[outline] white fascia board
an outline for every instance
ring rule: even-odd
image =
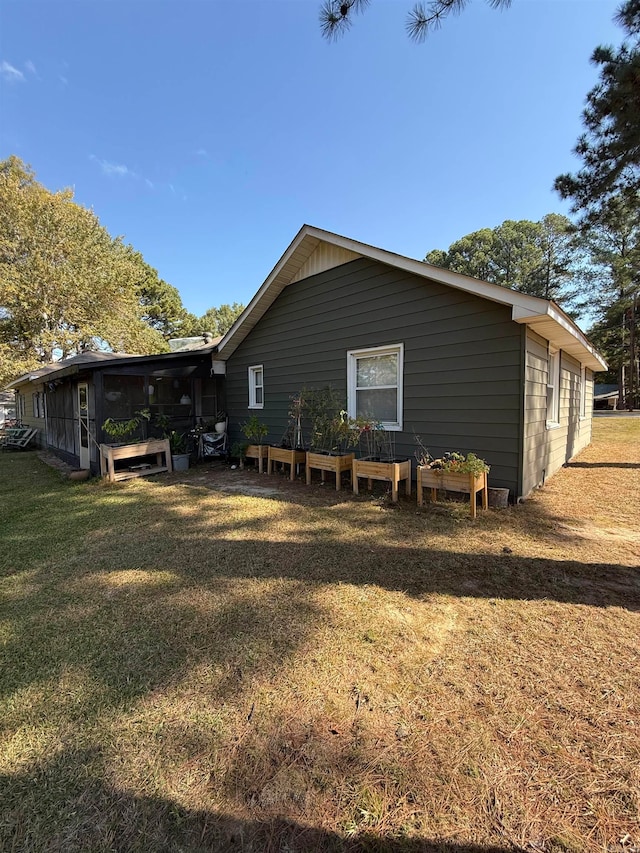
[[[366,244],[309,226],[305,226],[305,232],[323,241],[329,242],[355,253],[365,256],[384,264],[394,266],[423,278],[428,278],[442,284],[471,293],[492,301],[507,305],[517,306],[524,310],[528,310],[538,314],[549,304],[547,300],[521,293],[502,286],[483,281],[458,273]]]
[[[242,327],[245,333],[243,337],[251,330],[289,281],[279,281],[278,277],[302,242],[310,226],[304,225],[276,264],[267,278],[241,314],[218,344],[217,349],[217,357],[224,359],[231,355],[240,341],[230,345],[231,349],[226,354],[224,351]]]
[[[580,357],[576,354],[580,361],[593,370],[598,371],[607,369],[607,364],[603,357],[600,355],[577,325],[554,303],[550,303],[548,314],[551,319],[557,324],[580,345],[581,351],[585,351],[585,357]]]
[[[35,374],[25,374],[17,378],[7,385],[4,390],[16,389],[24,384],[28,384],[37,380],[41,378],[44,383],[44,376],[48,374],[45,373],[41,374],[37,373]]]
[[[554,346],[567,352],[585,366],[595,371],[607,370],[606,362],[571,319],[554,303],[548,302],[548,312],[534,315],[514,309],[512,317],[515,322],[526,325]]]
[[[587,366],[595,370],[606,369],[606,364],[579,329],[561,309],[550,301],[486,282],[382,249],[308,225],[303,225],[254,297],[231,328],[218,344],[218,357],[224,359],[230,356],[235,349],[291,280],[320,242],[325,242],[362,256],[436,282],[512,308],[512,320],[535,327],[535,321],[553,320],[558,333],[558,346],[562,346],[561,337],[565,343],[579,344],[577,358]],[[293,269],[286,269],[296,253],[307,241],[309,250],[301,252],[300,263],[294,261]]]
[[[514,304],[512,311],[512,319],[516,322],[526,324],[537,318],[543,318],[547,316],[546,312],[541,314],[539,310],[534,310],[520,306]]]
[[[309,251],[304,254],[305,260],[320,242],[325,242],[379,262],[440,283],[504,305],[517,306],[520,310],[538,315],[547,308],[548,302],[491,283],[485,282],[366,244],[305,224],[300,230],[253,298],[231,328],[218,344],[218,356],[223,359],[229,356],[240,342],[255,325],[269,306],[294,277],[301,265],[296,265],[295,271],[286,272],[287,265],[305,241],[309,241]],[[238,335],[241,328],[244,334]]]

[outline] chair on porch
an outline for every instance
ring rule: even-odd
[[[210,458],[227,458],[229,453],[228,442],[228,417],[224,421],[224,432],[203,433],[199,435],[198,450],[198,457],[200,460]]]
[[[0,438],[0,445],[3,450],[26,449],[35,437],[38,431],[37,428],[10,428],[6,429],[4,434]]]

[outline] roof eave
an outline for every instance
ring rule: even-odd
[[[554,336],[544,335],[554,345],[566,350],[589,368],[598,371],[606,369],[606,363],[571,319],[553,302],[467,276],[375,247],[305,224],[295,237],[251,301],[218,345],[218,354],[223,361],[230,356],[253,328],[322,240],[359,255],[456,289],[511,307],[513,321],[533,326],[545,321],[547,330],[552,332]]]
[[[515,305],[512,314],[512,319],[521,324],[525,324],[535,332],[558,348],[571,355],[583,365],[596,372],[607,370],[607,362],[589,341],[584,334],[562,310],[552,302],[548,302],[547,311],[534,314],[517,310]]]
[[[31,373],[24,374],[17,378],[5,386],[4,390],[16,389],[22,385],[28,384],[32,382],[37,382],[38,380],[45,381],[45,377],[47,377],[51,371],[43,371],[42,370]]]

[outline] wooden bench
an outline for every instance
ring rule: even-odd
[[[117,446],[100,444],[100,467],[102,476],[107,476],[111,482],[124,480],[164,472],[172,472],[172,465],[170,443],[168,439],[152,439],[134,444]],[[155,464],[139,463],[133,464],[124,469],[116,470],[116,461],[139,458],[155,455]]]

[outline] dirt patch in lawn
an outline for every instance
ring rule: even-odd
[[[471,853],[612,851],[631,853],[640,843],[640,640],[639,503],[640,421],[596,421],[593,445],[523,505],[481,513],[473,522],[464,503],[443,502],[421,508],[403,497],[393,506],[383,490],[355,497],[348,490],[206,465],[178,475],[116,483],[63,481],[30,454],[0,456],[0,491],[6,547],[0,556],[0,668],[0,849],[27,851],[358,851]]]

